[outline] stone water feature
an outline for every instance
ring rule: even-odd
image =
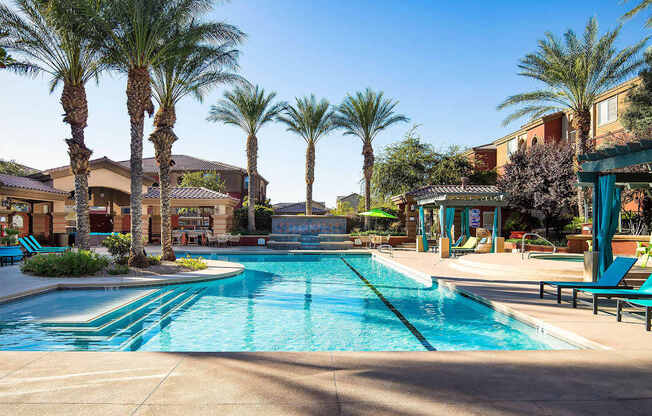
[[[272,217],[272,233],[267,244],[271,249],[290,250],[340,250],[349,249],[353,247],[346,230],[346,217],[328,216],[311,216],[277,215]]]

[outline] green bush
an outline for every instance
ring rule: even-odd
[[[148,256],[147,258],[149,266],[160,265],[162,256],[160,255],[156,256]]]
[[[128,274],[130,270],[128,266],[124,265],[116,264],[114,267],[107,269],[107,273],[111,275],[121,275]]]
[[[272,219],[274,212],[272,208],[267,206],[257,204],[255,207],[255,221],[257,233],[267,232],[271,231]],[[234,224],[236,229],[248,230],[248,220],[247,207],[244,206],[234,211]]]
[[[130,250],[131,242],[131,234],[112,234],[106,238],[102,241],[102,245],[107,248],[109,252],[113,258],[114,262],[118,264],[126,264],[128,260]]]
[[[31,273],[39,276],[56,277],[66,276],[65,277],[75,276],[92,275],[102,270],[108,266],[110,261],[108,257],[100,255],[94,252],[81,250],[79,251],[70,251],[59,254],[40,254],[25,260],[21,268],[22,272]]]
[[[366,231],[359,231],[350,233],[350,236],[366,236],[371,235],[388,236],[386,235],[392,236],[396,236],[405,235],[405,233],[399,231],[385,230],[370,230]]]
[[[197,258],[193,258],[189,256],[182,258],[176,260],[176,263],[193,271],[206,269],[207,265],[201,257]]]
[[[0,245],[9,246],[16,245],[17,243],[17,239],[20,232],[19,230],[10,228],[7,228],[4,230],[6,235],[2,237],[0,237]]]

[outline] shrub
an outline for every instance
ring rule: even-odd
[[[126,264],[128,260],[130,250],[131,242],[131,234],[112,234],[106,238],[102,241],[102,245],[107,248],[109,252],[113,258],[115,263],[120,264]]]
[[[0,237],[0,245],[2,245],[9,246],[16,245],[18,236],[21,232],[19,230],[10,228],[6,228],[4,231],[6,236]]]
[[[25,260],[20,269],[24,272],[32,273],[39,276],[55,277],[66,276],[75,276],[92,275],[105,268],[109,265],[109,258],[90,251],[70,251],[60,254],[40,254]]]
[[[272,217],[274,213],[273,209],[267,206],[257,204],[255,207],[255,222],[257,231],[266,232],[271,231],[272,221]],[[248,220],[247,207],[244,206],[234,211],[234,224],[236,229],[248,229]]]
[[[121,275],[128,274],[130,270],[128,266],[124,265],[116,264],[114,267],[107,269],[107,273],[111,275]]]
[[[206,269],[207,265],[201,257],[197,258],[193,258],[189,256],[176,260],[176,263],[186,268],[193,270],[193,271]]]
[[[148,256],[147,258],[149,266],[160,265],[162,256],[160,255],[158,256]]]

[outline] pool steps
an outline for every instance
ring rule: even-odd
[[[55,333],[74,333],[79,343],[108,342],[111,350],[127,348],[137,340],[143,341],[140,337],[156,327],[165,327],[169,322],[169,316],[173,313],[194,303],[205,289],[201,288],[161,289],[143,296],[114,310],[101,315],[87,322],[74,323],[69,321],[65,325],[51,326],[56,323],[41,323],[44,328]]]

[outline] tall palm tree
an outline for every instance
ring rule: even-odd
[[[283,113],[277,117],[278,121],[286,125],[288,131],[298,134],[307,143],[306,158],[306,171],[305,175],[306,185],[306,215],[312,215],[313,189],[315,161],[315,146],[320,139],[336,128],[334,121],[334,112],[326,99],[322,99],[318,103],[314,95],[309,96],[311,97],[296,98],[294,106],[288,105],[284,108]]]
[[[93,16],[95,23],[95,38],[98,42],[106,61],[112,68],[127,74],[127,108],[130,119],[131,145],[130,169],[131,173],[131,233],[132,237],[129,264],[138,267],[146,266],[147,262],[143,247],[142,218],[142,190],[143,176],[142,159],[144,127],[144,118],[146,111],[151,117],[154,113],[151,88],[150,69],[164,62],[176,53],[175,42],[167,42],[171,31],[209,11],[212,4],[212,0],[104,0],[108,5],[105,13]],[[227,41],[236,39],[229,38],[238,31],[229,30],[221,33],[218,40]],[[179,34],[178,42],[183,42],[183,36],[191,40],[195,35],[191,30]]]
[[[410,121],[406,116],[395,113],[395,108],[399,102],[384,98],[384,92],[375,92],[368,88],[363,92],[358,92],[353,95],[349,94],[338,108],[334,121],[336,126],[344,129],[344,135],[351,135],[356,136],[362,141],[363,169],[365,181],[365,209],[369,210],[371,206],[371,180],[373,172],[374,160],[373,141],[379,133],[396,123]],[[365,228],[369,228],[369,217],[365,217]]]
[[[251,232],[255,231],[255,204],[256,200],[255,189],[255,183],[257,175],[258,141],[257,135],[261,127],[275,119],[285,105],[283,102],[273,103],[276,96],[275,92],[266,94],[264,89],[258,86],[239,86],[232,91],[224,93],[224,98],[211,107],[207,121],[219,122],[240,127],[247,135],[246,143],[248,182],[248,230]]]
[[[518,108],[503,121],[504,125],[528,115],[532,120],[557,111],[570,111],[577,130],[575,146],[576,158],[576,170],[578,166],[577,157],[586,151],[590,133],[592,109],[598,96],[634,74],[643,63],[640,54],[648,38],[620,50],[616,49],[616,42],[621,26],[599,37],[597,19],[591,18],[587,24],[583,36],[579,38],[572,29],[566,32],[563,41],[550,33],[546,33],[544,39],[540,40],[538,50],[525,56],[518,66],[521,70],[519,75],[537,80],[544,84],[543,88],[530,92],[510,96],[498,106],[499,111],[512,106]],[[583,205],[583,191],[578,188],[578,208],[581,213]]]
[[[207,27],[204,34],[193,28],[199,34],[198,38],[179,44],[177,52],[171,57],[152,69],[152,82],[153,96],[159,107],[154,119],[154,130],[149,139],[154,145],[156,158],[159,169],[161,223],[161,237],[162,259],[170,261],[176,260],[172,246],[170,212],[170,171],[172,147],[177,138],[173,130],[176,120],[176,104],[183,98],[192,94],[200,103],[207,91],[219,84],[247,83],[242,77],[233,72],[239,70],[238,61],[239,52],[235,47],[245,34],[232,27],[222,28],[217,24],[219,31],[231,30],[235,32],[230,37],[239,41],[229,41],[214,45],[209,43],[215,28],[211,25]],[[177,36],[173,36],[169,41],[174,42]]]
[[[27,74],[46,73],[50,78],[50,94],[62,82],[63,88],[60,101],[64,111],[63,121],[70,125],[72,138],[66,140],[72,171],[75,177],[75,192],[77,223],[77,232],[76,243],[79,248],[88,249],[90,244],[89,239],[90,226],[88,208],[88,185],[89,161],[92,151],[86,146],[84,132],[87,125],[88,113],[88,105],[85,86],[88,81],[97,77],[103,68],[97,51],[86,38],[65,22],[62,14],[56,13],[55,5],[41,0],[15,0],[15,11],[4,4],[0,4],[0,25],[6,33],[6,37],[1,41],[4,47],[19,54],[18,62],[7,57],[7,68]]]

